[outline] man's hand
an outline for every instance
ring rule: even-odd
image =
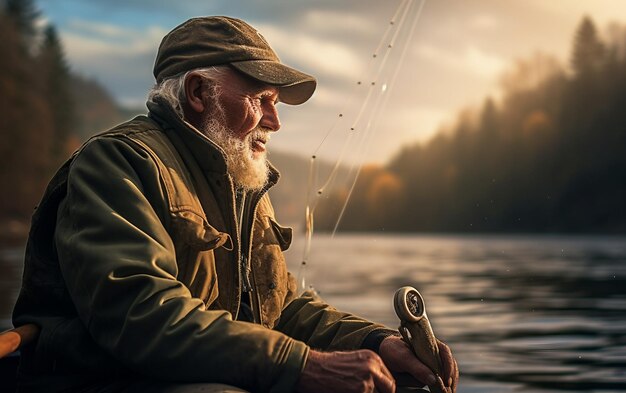
[[[395,393],[395,381],[390,372],[377,354],[369,350],[360,350],[341,352],[320,352],[311,350],[296,389],[300,393],[342,392],[369,393],[375,392],[382,393]]]
[[[425,385],[430,385],[439,384],[443,391],[454,393],[456,390],[459,378],[459,374],[458,367],[449,347],[438,339],[438,345],[442,367],[442,373],[441,378],[436,378],[432,371],[425,365],[418,360],[408,346],[400,337],[395,336],[391,336],[384,339],[380,346],[379,353],[385,364],[393,373],[408,373],[419,382]]]

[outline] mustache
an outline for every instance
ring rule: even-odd
[[[268,143],[271,138],[270,134],[272,131],[270,128],[261,126],[256,126],[249,135],[248,138],[251,140],[260,140],[264,143]]]

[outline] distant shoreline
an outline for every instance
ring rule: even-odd
[[[493,231],[478,231],[474,230],[470,231],[388,231],[382,230],[360,230],[338,231],[337,234],[346,236],[355,235],[398,236],[416,236],[414,235],[453,237],[457,236],[462,237],[480,236],[499,237],[521,237],[536,236],[553,238],[556,237],[613,237],[617,238],[626,237],[626,232],[617,231],[597,232],[534,232],[510,231],[504,230],[495,232]],[[0,247],[25,247],[30,225],[29,220],[0,220]],[[304,233],[304,227],[299,225],[293,225],[294,232],[299,233]],[[316,230],[314,235],[330,235],[332,231]]]

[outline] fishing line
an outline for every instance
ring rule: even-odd
[[[317,166],[315,161],[318,153],[328,138],[338,127],[341,122],[344,118],[344,113],[352,106],[359,89],[361,88],[361,78],[357,82],[334,123],[328,130],[311,157],[310,166],[309,186],[307,192],[307,203],[305,215],[306,229],[305,244],[305,248],[301,266],[301,272],[307,261],[310,254],[311,241],[313,229],[313,215],[318,202],[325,189],[333,182],[338,172],[354,133],[348,133],[348,137],[343,146],[332,170],[325,183],[318,190],[316,196],[312,190],[314,189],[313,174]],[[407,6],[413,0],[403,0],[397,9],[377,47],[369,62],[365,72],[366,76],[369,72],[376,60],[377,54],[391,32],[395,27],[395,21],[404,8],[403,14],[406,12]],[[304,277],[303,271],[299,276]]]
[[[324,186],[318,190],[315,200],[311,204],[312,188],[309,188],[307,209],[306,210],[306,225],[305,248],[299,275],[299,279],[302,290],[306,289],[305,274],[305,269],[310,253],[313,229],[315,209],[324,190],[335,178],[343,160],[347,147],[351,145],[350,143],[355,133],[349,132],[348,137],[344,145],[339,159],[338,159],[332,172]],[[377,48],[381,48],[384,43],[387,36],[392,29],[396,27],[396,32],[393,36],[392,41],[395,42],[401,30],[413,0],[409,0],[403,2],[398,9],[394,18],[390,23],[386,33]],[[374,91],[375,80],[371,82],[367,97],[362,103],[357,119],[353,124],[349,131],[355,131],[360,121],[365,107],[367,107]],[[377,78],[382,71],[393,45],[391,43],[387,45],[387,51],[381,64],[376,71]],[[372,68],[373,63],[378,53],[374,53],[368,69]],[[401,16],[399,25],[395,25],[395,20],[399,13]],[[350,178],[354,169],[355,163],[354,162],[348,174]],[[312,164],[315,168],[315,156],[313,156]],[[363,146],[364,140],[362,139],[360,146]],[[330,131],[324,139],[325,140],[330,133]],[[362,82],[357,82],[358,86]],[[361,169],[359,168],[357,175]],[[357,150],[364,150],[362,148]]]
[[[386,108],[389,101],[390,93],[394,86],[408,49],[411,37],[412,37],[423,8],[424,0],[419,5],[404,44],[402,46],[401,54],[399,60],[389,83],[383,83],[380,94],[377,98],[377,102],[375,106],[375,110],[370,117],[374,120],[369,122],[363,139],[361,145],[363,154],[359,160],[359,166],[343,205],[334,226],[331,235],[333,239],[335,235],[356,185],[365,160],[369,152],[374,134],[373,130],[377,129],[378,122],[382,113],[385,113]],[[397,37],[398,30],[394,38],[394,42]],[[382,104],[380,101],[382,98]]]
[[[374,91],[379,93],[376,98],[376,102],[373,107],[373,111],[369,112],[369,116],[367,119],[367,126],[356,153],[361,156],[353,162],[349,172],[348,179],[352,178],[352,173],[355,167],[355,163],[359,164],[347,197],[333,229],[332,235],[333,237],[340,222],[357,180],[362,166],[369,150],[370,142],[373,136],[372,118],[377,120],[382,112],[382,107],[387,105],[381,105],[381,97],[389,97],[389,92],[391,89],[393,82],[388,84],[382,83],[380,90],[375,86],[375,82],[382,79],[381,77],[385,66],[390,57],[391,51],[387,51],[377,71],[376,78],[372,81],[368,96],[361,108],[353,129],[357,127],[362,115],[367,107]],[[424,2],[421,2],[415,17],[408,36],[404,43],[402,53],[405,54],[408,47],[409,41],[417,21],[421,13],[421,8]],[[392,48],[402,31],[401,27],[395,30],[395,32],[388,46],[388,50]],[[400,26],[403,26],[405,18],[408,14],[408,10],[411,5],[410,2],[401,17]],[[402,59],[395,65],[396,75],[402,63]],[[382,101],[386,104],[387,100]]]
[[[346,176],[346,181],[352,178],[350,187],[333,229],[333,237],[343,216],[370,148],[375,126],[383,110],[387,106],[389,93],[394,84],[422,10],[425,0],[421,0],[415,14],[412,18],[412,22],[401,51],[400,60],[393,66],[394,72],[389,83],[383,83],[379,88],[376,83],[381,80],[391,53],[403,29],[406,20],[415,0],[403,0],[397,8],[374,52],[371,57],[365,72],[365,76],[373,74],[374,78],[365,78],[359,79],[333,124],[326,133],[312,155],[310,160],[309,179],[305,217],[306,230],[303,256],[298,277],[300,291],[306,290],[306,268],[310,255],[314,225],[314,216],[316,208],[325,190],[333,184],[339,172],[349,147],[353,147],[352,140],[359,135],[361,139],[357,141],[356,156]],[[365,99],[361,100],[361,104],[352,124],[349,128],[338,158],[323,185],[314,192],[318,171],[317,159],[318,154],[330,135],[340,128],[341,124],[345,122],[346,118],[345,114],[349,114],[356,96],[363,86],[363,80],[370,81]],[[366,108],[371,107],[371,99],[375,97],[373,107],[364,118]],[[387,43],[382,61],[378,56],[386,42]],[[359,128],[363,121],[366,125],[361,132]],[[391,39],[387,42],[388,37],[393,32]],[[378,67],[374,67],[378,61]]]
[[[391,31],[394,30],[395,21],[403,8],[406,11],[402,13],[403,17],[406,13],[407,5],[411,3],[414,0],[403,0],[397,8],[389,24],[372,55],[365,72],[364,75],[367,75],[367,71],[375,61],[379,52]],[[330,127],[316,149],[314,150],[313,157],[317,154],[328,137],[336,128],[339,121],[343,116],[343,109],[339,114],[337,121]],[[361,84],[361,80],[366,78],[362,78],[356,83],[354,88],[349,95],[349,98],[342,107],[344,109],[349,107],[354,99],[357,91]]]
[[[348,137],[344,142],[339,157],[336,161],[332,171],[327,180],[319,189],[317,193],[318,197],[323,194],[324,190],[333,182],[343,162],[348,147],[351,146],[351,141],[356,133],[362,116],[370,101],[375,88],[376,79],[378,79],[389,56],[392,44],[388,44],[388,49],[381,63],[375,73],[375,78],[372,78],[368,89],[366,98],[363,100],[355,120],[349,130]],[[395,27],[396,31],[391,39],[394,41],[400,32],[410,6],[414,0],[407,0],[402,2],[393,19],[378,46],[377,51],[384,43],[386,38]],[[373,56],[368,69],[372,68],[378,53],[374,52]],[[393,22],[401,12],[401,17],[400,24],[396,25]],[[329,134],[335,130],[331,129],[324,138],[324,142]],[[357,81],[357,86],[362,85],[361,81]],[[338,117],[344,117],[341,112]],[[349,171],[349,178],[350,176],[352,171]],[[320,146],[315,152],[319,151]]]

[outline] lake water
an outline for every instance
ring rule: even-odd
[[[394,327],[398,326],[391,300],[396,288],[411,284],[422,293],[435,334],[452,347],[461,369],[460,393],[520,392],[626,392],[626,237],[510,236],[344,235],[333,238],[323,235],[315,236],[305,278],[318,290],[323,298],[336,307]],[[10,308],[19,286],[21,250],[0,251],[0,324],[8,327]],[[287,254],[292,272],[298,274],[303,244],[296,240]]]

